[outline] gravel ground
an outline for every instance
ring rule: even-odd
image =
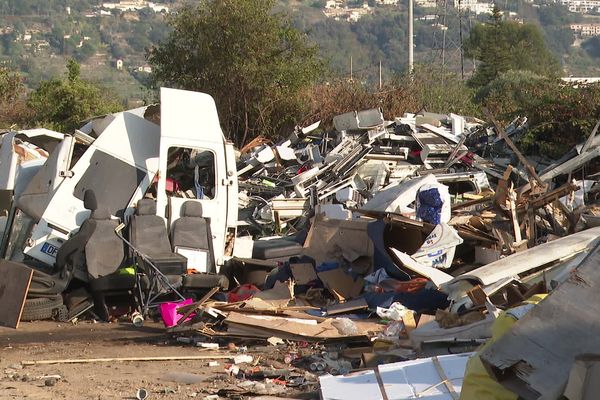
[[[161,324],[147,323],[141,328],[137,328],[128,323],[103,323],[81,322],[76,325],[44,321],[21,323],[19,330],[0,328],[0,399],[136,399],[136,392],[142,388],[148,391],[148,399],[203,399],[221,389],[234,388],[236,392],[220,393],[223,398],[253,398],[251,393],[244,394],[239,385],[258,386],[258,394],[276,395],[280,398],[318,398],[316,385],[310,385],[299,390],[273,384],[264,385],[264,381],[252,382],[232,377],[225,369],[231,364],[230,360],[214,359],[219,365],[209,366],[210,359],[186,361],[114,362],[100,362],[84,364],[61,364],[22,366],[22,361],[37,361],[41,360],[140,357],[212,356],[230,354],[229,350],[208,350],[174,342],[165,335]],[[274,347],[262,346],[248,346],[248,353],[260,361],[260,365],[286,368],[280,361],[282,353]],[[257,390],[245,390],[256,394]]]

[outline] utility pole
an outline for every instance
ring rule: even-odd
[[[351,55],[350,60],[350,79],[352,82],[353,78],[353,59]]]
[[[381,92],[382,88],[382,63],[380,59],[379,64],[379,89]]]
[[[413,39],[414,41],[413,24],[413,0],[408,0],[408,70],[411,75],[413,72],[414,57],[413,54],[414,46]]]

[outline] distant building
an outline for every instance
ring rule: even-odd
[[[600,77],[565,77],[560,79],[564,80],[563,81],[571,83],[579,83],[584,85],[587,84],[591,84],[600,82]]]
[[[560,0],[560,3],[568,7],[569,11],[573,12],[584,13],[588,13],[591,11],[600,11],[600,0]]]
[[[117,61],[116,59],[116,69],[119,70],[123,70],[123,61],[122,59],[118,59]]]
[[[147,65],[140,65],[142,66],[138,66],[137,69],[138,72],[148,73],[152,73],[152,70],[151,66]]]
[[[331,9],[342,8],[344,4],[343,1],[339,0],[327,0],[325,6],[326,9]]]
[[[398,5],[399,1],[400,0],[376,0],[376,4],[385,5],[394,5],[392,6]]]
[[[111,10],[115,9],[124,12],[131,12],[138,11],[145,8],[149,8],[158,13],[163,12],[168,13],[170,8],[164,5],[142,0],[122,0],[117,3],[102,3],[102,8],[106,9]]]
[[[331,18],[335,20],[344,20],[350,22],[357,22],[360,18],[373,12],[373,8],[369,7],[365,1],[361,7],[357,8],[338,7],[334,8],[325,8],[323,11],[327,18]]]
[[[494,3],[483,2],[479,2],[476,0],[465,0],[457,1],[459,0],[454,0],[454,6],[462,10],[468,10],[472,12],[477,15],[482,14],[492,14],[494,6]]]
[[[434,8],[438,5],[437,4],[435,0],[415,0],[415,4],[420,7],[427,8]]]
[[[575,33],[581,36],[581,37],[600,36],[600,24],[571,24],[570,29]]]

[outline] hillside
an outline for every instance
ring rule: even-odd
[[[35,88],[39,82],[63,73],[66,60],[72,56],[81,63],[83,76],[115,92],[124,102],[151,99],[154,94],[145,88],[149,83],[152,72],[145,59],[145,49],[159,43],[168,35],[167,14],[183,4],[182,0],[146,2],[142,0],[129,0],[111,8],[99,0],[0,0],[0,61],[10,63],[22,72],[27,87]],[[280,0],[280,10],[290,14],[298,28],[306,32],[310,39],[318,45],[333,74],[353,77],[370,81],[377,80],[381,61],[384,79],[406,70],[407,15],[404,2],[385,5],[383,0],[356,1]],[[548,46],[562,61],[565,75],[599,75],[600,39],[577,39],[569,27],[571,23],[597,21],[598,16],[570,13],[564,6],[511,0],[504,3],[505,14],[509,18],[540,25],[543,29]],[[460,44],[467,36],[471,25],[488,20],[487,14],[464,10],[459,14],[456,8],[447,6],[445,13],[439,3],[418,0],[415,9],[415,60],[422,63],[444,65],[450,70],[461,71]],[[462,69],[467,77],[475,64],[470,60],[463,60]]]

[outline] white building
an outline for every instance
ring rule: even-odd
[[[376,3],[380,5],[385,5],[394,6],[398,5],[399,1],[400,0],[376,0]]]
[[[583,13],[587,13],[591,11],[600,11],[600,0],[560,0],[560,3],[568,7],[569,11],[574,12]]]
[[[170,9],[166,6],[161,4],[156,4],[152,2],[140,0],[122,0],[117,3],[103,3],[102,8],[106,9],[111,10],[115,9],[124,12],[128,12],[137,11],[145,8],[149,8],[158,13],[163,12],[168,13]]]
[[[152,73],[152,68],[148,65],[142,65],[137,67],[138,72],[148,73]]]
[[[344,7],[340,8],[325,8],[323,11],[327,18],[331,18],[335,20],[344,20],[350,22],[357,22],[360,18],[364,16],[372,13],[374,9],[368,6],[368,3],[363,3],[362,7],[358,8],[348,8]]]
[[[435,8],[436,6],[437,5],[435,0],[415,0],[415,4],[418,6],[425,8]]]
[[[454,6],[462,11],[467,10],[472,12],[477,15],[482,14],[490,14],[493,12],[494,4],[486,2],[479,2],[476,0],[460,0],[462,1],[454,0]]]
[[[570,28],[574,33],[578,34],[583,37],[600,36],[600,24],[570,24]]]
[[[325,6],[326,9],[333,9],[342,8],[343,6],[343,2],[340,0],[327,0]]]

